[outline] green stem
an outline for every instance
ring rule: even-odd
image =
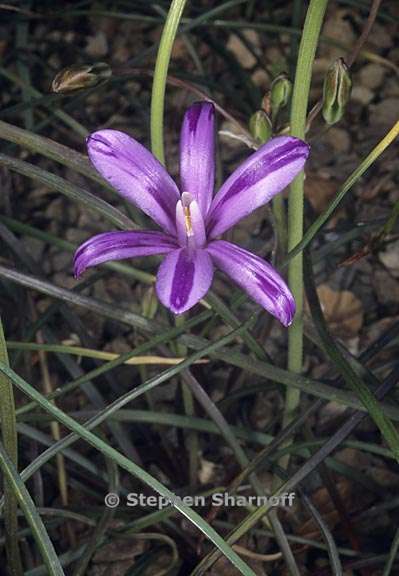
[[[5,374],[0,374],[0,401],[1,431],[4,447],[10,459],[17,469],[18,460],[18,452],[16,422],[14,396],[12,383]],[[4,511],[7,554],[11,576],[21,576],[23,572],[17,537],[18,526],[17,515],[17,502],[12,485],[4,476],[5,513]],[[0,318],[0,361],[9,366],[7,348],[2,323]]]
[[[304,139],[313,62],[324,16],[327,6],[328,0],[311,0],[306,16],[302,38],[300,43],[291,108],[291,134],[296,137]],[[288,272],[288,282],[296,303],[296,315],[288,335],[288,369],[293,372],[298,373],[302,371],[303,353],[303,262],[302,253],[298,255],[290,261]],[[300,242],[303,236],[304,186],[304,175],[302,171],[294,180],[291,186],[288,211],[288,250],[290,250]],[[299,403],[299,390],[290,388],[287,390],[284,426],[290,421]]]
[[[165,163],[163,136],[163,127],[164,103],[167,74],[173,45],[186,2],[188,0],[173,0],[166,20],[159,46],[155,67],[152,91],[151,110],[151,144],[153,154],[158,158],[161,163]]]
[[[284,204],[284,199],[281,193],[273,198],[272,205],[273,214],[275,222],[276,231],[277,237],[277,263],[281,257],[279,256],[285,257],[287,250],[287,223],[286,210]]]

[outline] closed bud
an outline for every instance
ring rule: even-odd
[[[339,121],[342,117],[345,111],[346,106],[350,98],[352,82],[348,68],[343,59],[341,58],[334,62],[327,72],[324,80],[323,93],[323,104],[322,111],[323,117],[327,124],[332,125]]]
[[[51,88],[52,92],[63,94],[82,89],[94,87],[104,82],[110,78],[112,74],[112,70],[108,64],[101,62],[92,64],[73,65],[63,69],[56,75],[52,83]]]
[[[273,118],[277,116],[278,112],[288,104],[291,95],[292,87],[292,83],[288,78],[286,74],[282,73],[275,78],[271,84],[270,97]]]
[[[155,317],[158,307],[158,300],[155,294],[154,288],[152,286],[145,290],[142,300],[142,313],[144,317],[151,319]]]
[[[272,135],[272,124],[267,114],[263,110],[259,110],[250,117],[249,123],[249,127],[251,134],[255,140],[258,144],[262,144],[269,140]]]

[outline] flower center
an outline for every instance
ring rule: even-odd
[[[176,209],[176,226],[179,243],[182,247],[186,247],[190,249],[201,248],[205,245],[206,241],[205,228],[203,218],[197,202],[191,194],[187,192],[183,192],[180,199],[177,204]]]
[[[184,192],[181,199],[184,213],[185,226],[186,230],[187,237],[191,237],[194,236],[193,226],[191,214],[190,209],[190,205],[193,199],[191,195],[187,192]]]

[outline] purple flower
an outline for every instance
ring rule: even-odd
[[[267,142],[241,164],[213,197],[215,165],[215,108],[209,101],[192,104],[185,114],[180,141],[180,169],[181,193],[167,171],[146,148],[124,133],[106,129],[93,133],[87,140],[89,157],[97,170],[124,198],[136,205],[159,225],[163,231],[116,231],[95,235],[79,247],[74,256],[75,276],[79,276],[88,268],[106,261],[160,254],[166,255],[157,273],[156,289],[159,300],[175,314],[186,312],[205,296],[211,285],[215,266],[225,273],[258,303],[287,326],[291,323],[295,312],[295,302],[285,282],[271,265],[237,245],[216,238],[285,188],[301,170],[309,153],[309,145],[293,137],[277,137]]]

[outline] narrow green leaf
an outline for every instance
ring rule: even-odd
[[[31,497],[19,475],[11,459],[8,455],[2,443],[0,443],[0,466],[7,480],[12,487],[15,496],[19,503],[27,521],[30,526],[50,576],[65,576],[57,555],[34,503]],[[1,363],[2,367],[7,365]]]
[[[386,563],[384,567],[383,575],[381,576],[390,576],[393,572],[392,573],[393,566],[397,556],[399,548],[399,529],[397,529],[395,535],[394,539],[393,539],[391,547]]]
[[[95,211],[105,217],[105,219],[122,229],[130,229],[135,226],[130,219],[117,209],[91,193],[73,184],[58,176],[22,160],[16,159],[0,153],[0,165],[39,182],[77,202],[91,210]]]
[[[326,209],[309,227],[300,242],[291,249],[284,263],[285,267],[292,259],[305,249],[328,220],[339,205],[347,193],[366,171],[384,151],[396,138],[399,133],[399,120],[386,135],[352,173],[347,179],[330,204]]]
[[[0,266],[0,276],[16,282],[29,288],[35,289],[69,303],[84,307],[95,313],[101,314],[114,320],[129,324],[142,329],[148,332],[155,332],[165,327],[150,321],[147,319],[126,309],[118,308],[111,304],[87,297],[72,291],[57,287],[45,281],[43,281],[31,275],[21,273],[15,270],[5,267]]]
[[[215,351],[211,350],[209,354],[230,364],[241,368],[251,373],[287,386],[295,387],[314,396],[341,403],[361,411],[366,411],[365,407],[355,394],[337,387],[331,386],[304,376],[294,374],[263,361],[260,361],[239,352],[221,349]],[[154,334],[168,329],[164,326],[122,308],[57,287],[49,283],[6,267],[0,265],[0,276],[27,287],[82,307],[109,318]],[[189,334],[179,336],[179,340],[185,345],[196,350],[200,349],[209,344],[209,340]],[[399,409],[391,404],[383,403],[381,405],[386,415],[395,420],[399,421]],[[204,312],[200,319],[208,319],[212,314]],[[195,318],[189,322],[197,322]],[[114,366],[110,363],[106,366]]]
[[[381,406],[362,379],[357,375],[350,364],[342,354],[328,330],[318,297],[313,278],[313,271],[310,259],[306,254],[305,261],[305,286],[310,309],[323,349],[339,371],[347,384],[358,396],[366,409],[377,426],[391,449],[397,461],[399,462],[399,435],[394,425],[384,412]]]
[[[3,443],[10,460],[17,469],[18,464],[18,449],[15,406],[13,388],[11,382],[5,374],[1,374],[0,379],[0,404],[1,430]],[[13,576],[21,576],[23,572],[22,564],[17,537],[18,528],[17,509],[17,499],[14,493],[12,484],[5,476],[3,485],[5,500],[5,507],[4,516],[6,536],[6,548],[10,571]],[[2,322],[0,317],[0,361],[9,366],[8,356]]]
[[[87,156],[71,148],[51,139],[13,125],[0,120],[0,138],[10,142],[51,159],[77,172],[99,184],[103,187],[115,191],[101,176],[92,166]]]
[[[185,516],[214,543],[217,547],[237,568],[245,576],[257,576],[224,541],[217,532],[208,525],[197,513],[180,501],[175,499],[175,495],[147,472],[89,431],[86,426],[79,424],[50,402],[46,398],[3,363],[0,363],[0,370],[12,380],[16,386],[64,425],[127,471],[138,478],[160,495],[174,502],[174,507]],[[181,363],[182,368],[188,366],[193,360],[202,355],[208,353],[207,348],[199,353],[194,354],[191,358]],[[232,333],[229,337],[234,336],[240,329]],[[217,343],[210,347],[217,347]]]

